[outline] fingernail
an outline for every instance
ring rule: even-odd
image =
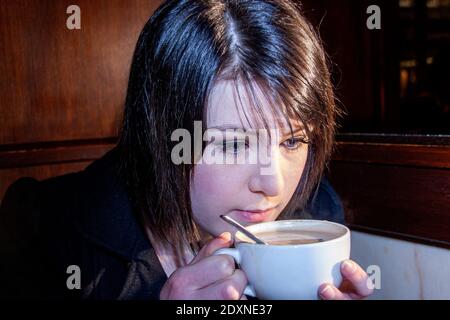
[[[239,300],[240,296],[240,293],[233,287],[231,286],[226,288],[226,297],[224,297],[228,300]]]
[[[231,233],[229,232],[225,232],[221,234],[220,233],[219,238],[220,238],[226,242],[229,242],[231,239]]]
[[[334,296],[334,292],[330,285],[326,285],[320,292],[320,294],[323,298],[328,299],[332,299]]]
[[[356,265],[352,262],[348,260],[343,263],[343,268],[347,273],[351,273],[355,272],[356,268]]]

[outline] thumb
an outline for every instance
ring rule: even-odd
[[[191,264],[198,262],[198,261],[207,257],[211,255],[216,251],[219,249],[224,248],[230,247],[233,243],[230,232],[225,232],[213,239],[203,247],[202,248],[197,255],[192,261]]]

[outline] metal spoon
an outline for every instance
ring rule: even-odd
[[[269,244],[265,242],[246,229],[246,228],[233,219],[225,215],[220,215],[220,217],[228,223],[234,226],[235,227],[244,234],[253,240],[257,243],[260,244],[268,245]]]

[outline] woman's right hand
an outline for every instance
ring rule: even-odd
[[[240,269],[236,269],[234,259],[227,255],[211,255],[220,248],[230,247],[232,243],[230,232],[225,232],[218,237],[212,240],[201,249],[196,257],[187,265],[176,270],[169,278],[163,287],[160,294],[160,300],[166,300],[170,299],[177,300],[238,300],[247,298],[243,294],[247,281],[245,274]]]

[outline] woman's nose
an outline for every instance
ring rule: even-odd
[[[282,173],[282,169],[280,156],[278,148],[272,148],[270,153],[269,160],[270,160],[268,164],[259,164],[255,166],[255,169],[251,176],[249,180],[249,187],[250,191],[255,192],[259,192],[263,193],[267,196],[274,197],[280,195],[282,191],[284,186],[284,182]]]

